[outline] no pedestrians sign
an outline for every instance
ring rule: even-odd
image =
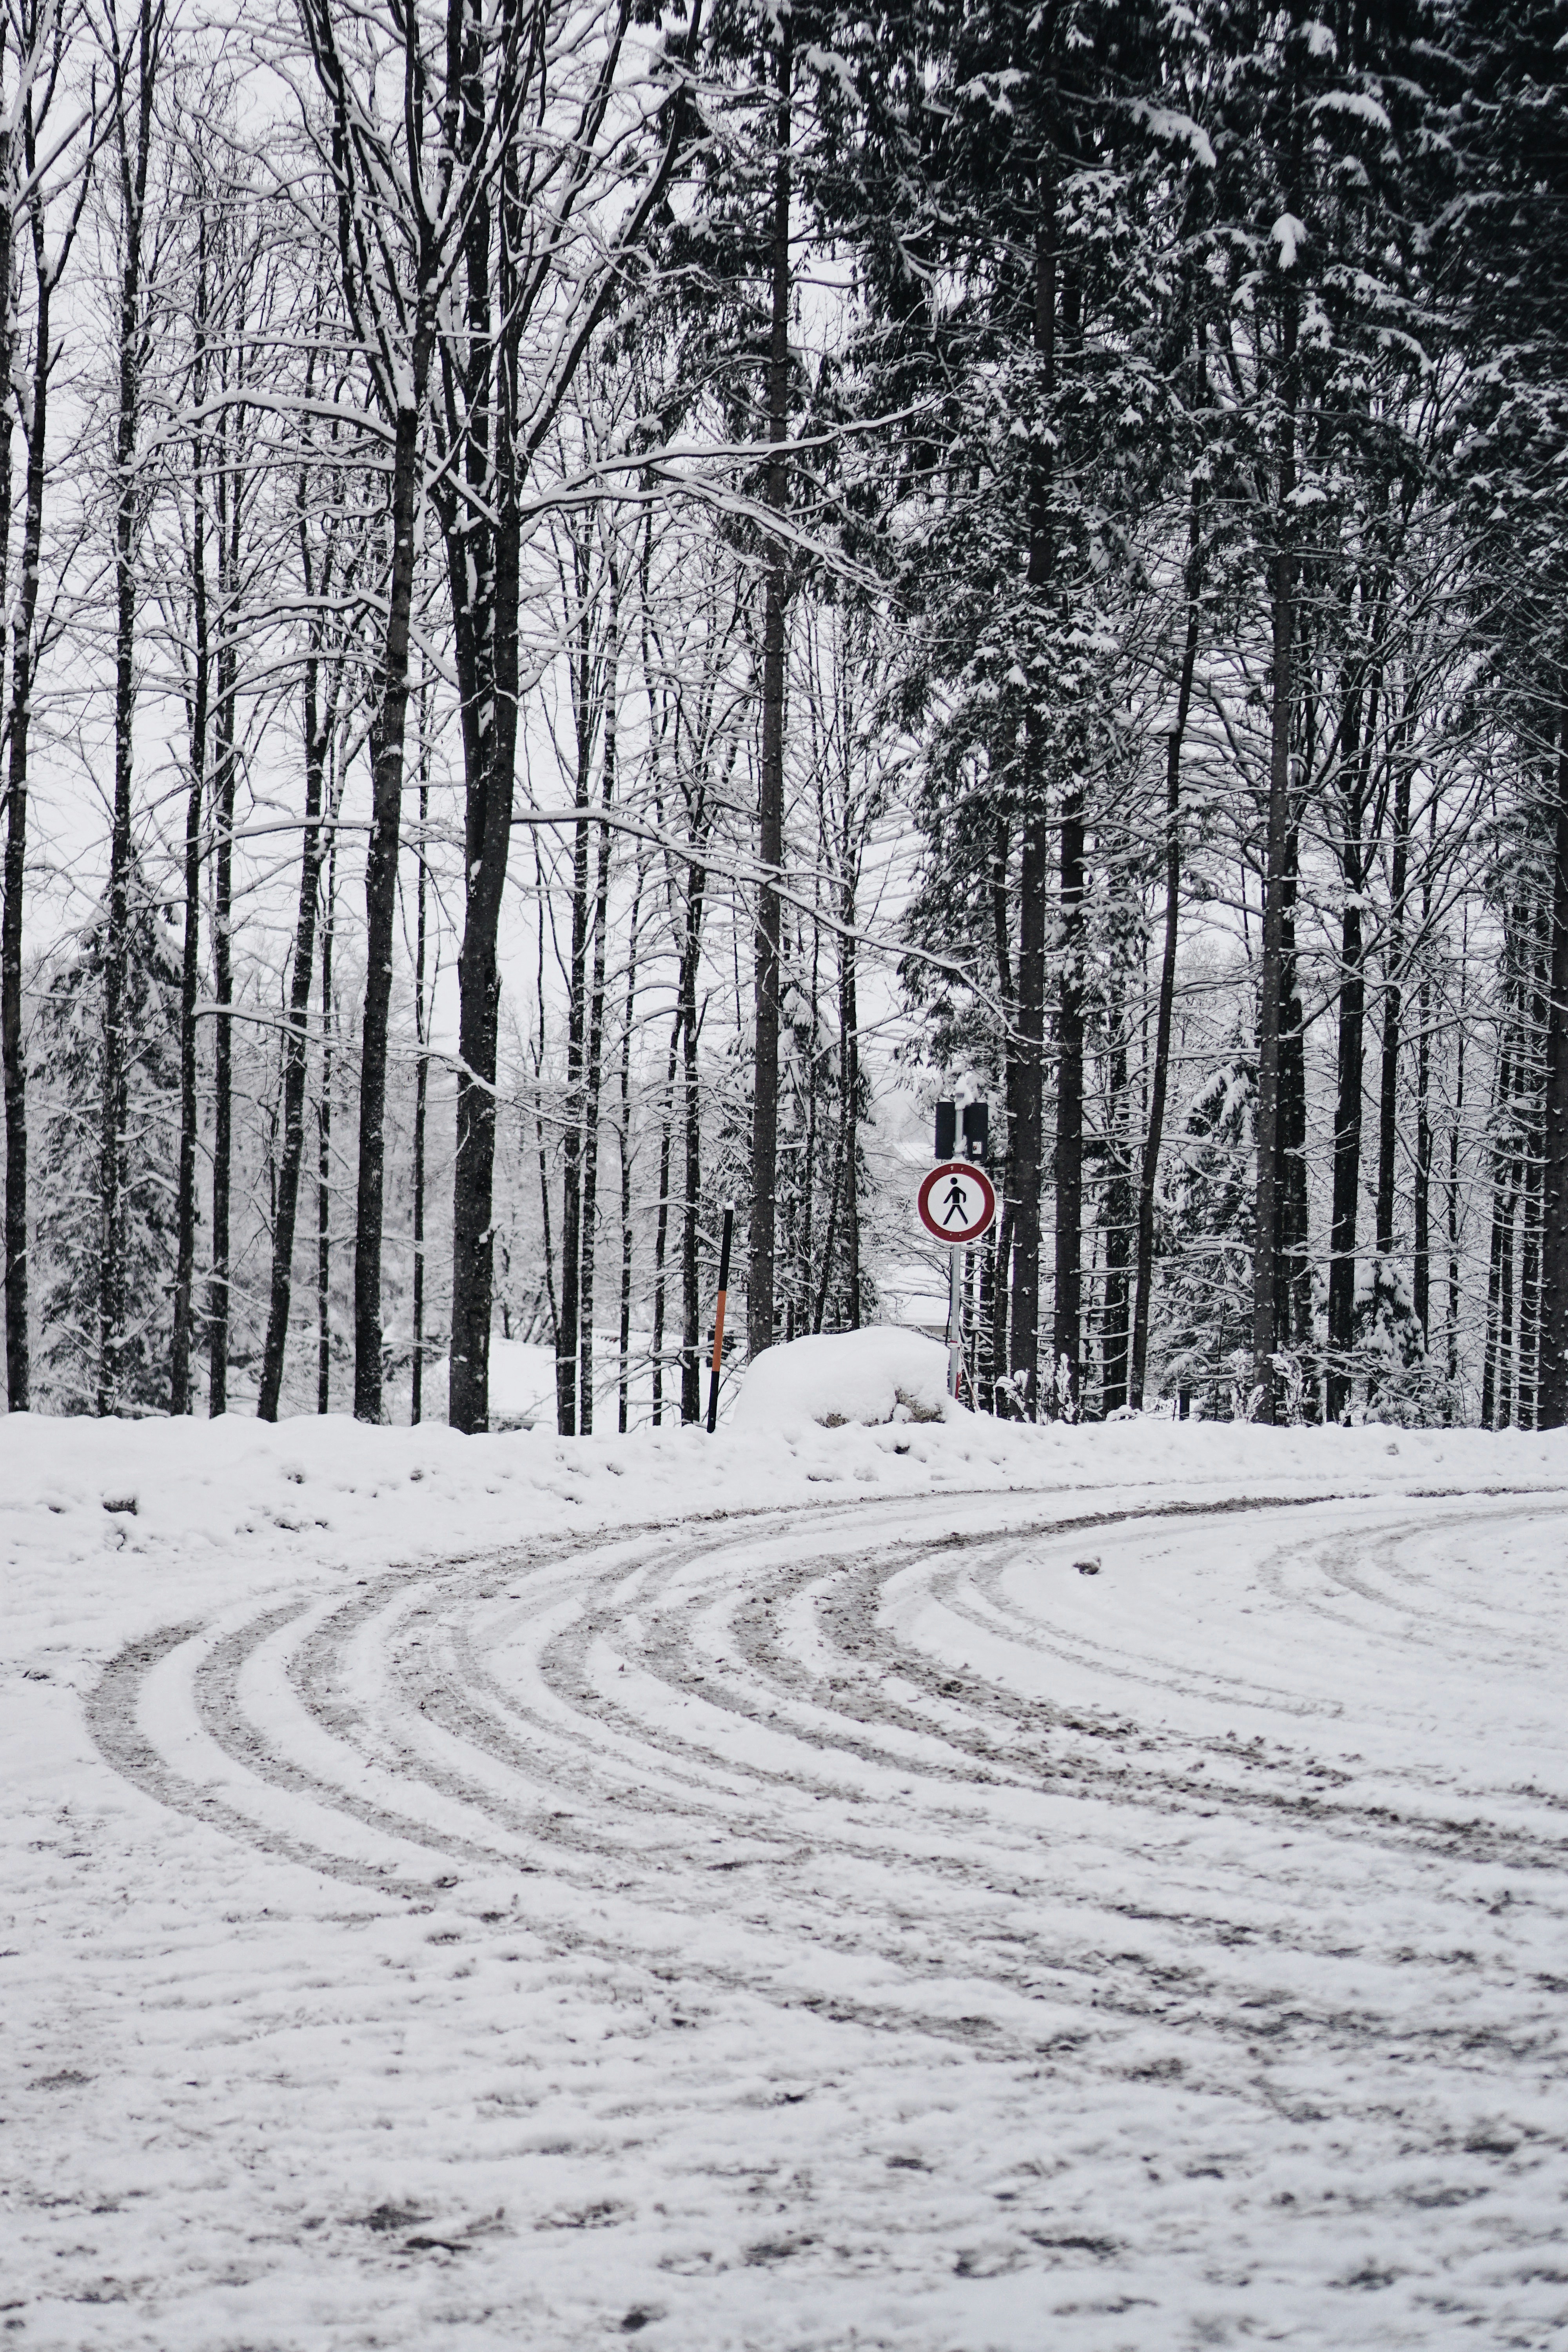
[[[917,1209],[924,1232],[936,1241],[956,1247],[974,1242],[991,1227],[996,1214],[996,1197],[994,1185],[984,1170],[971,1162],[950,1160],[937,1165],[923,1178],[917,1193]]]

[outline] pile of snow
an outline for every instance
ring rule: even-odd
[[[941,1345],[900,1326],[879,1326],[847,1334],[812,1336],[771,1348],[749,1367],[731,1418],[734,1428],[776,1431],[811,1422],[827,1428],[913,1421],[930,1423],[959,1415],[963,1409],[946,1395],[947,1351]]]

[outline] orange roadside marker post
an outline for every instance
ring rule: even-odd
[[[714,1433],[716,1425],[727,1294],[735,1211],[732,1204],[727,1204],[724,1209],[709,1399],[706,1427],[709,1433]]]

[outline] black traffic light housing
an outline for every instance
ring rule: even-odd
[[[935,1107],[935,1160],[940,1163],[952,1160],[956,1155],[957,1120],[957,1106],[953,1100],[937,1100]]]

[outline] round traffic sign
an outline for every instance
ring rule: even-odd
[[[917,1193],[917,1209],[924,1232],[936,1240],[956,1247],[975,1241],[989,1229],[996,1214],[995,1189],[985,1171],[973,1163],[954,1160],[939,1164],[923,1178]]]

